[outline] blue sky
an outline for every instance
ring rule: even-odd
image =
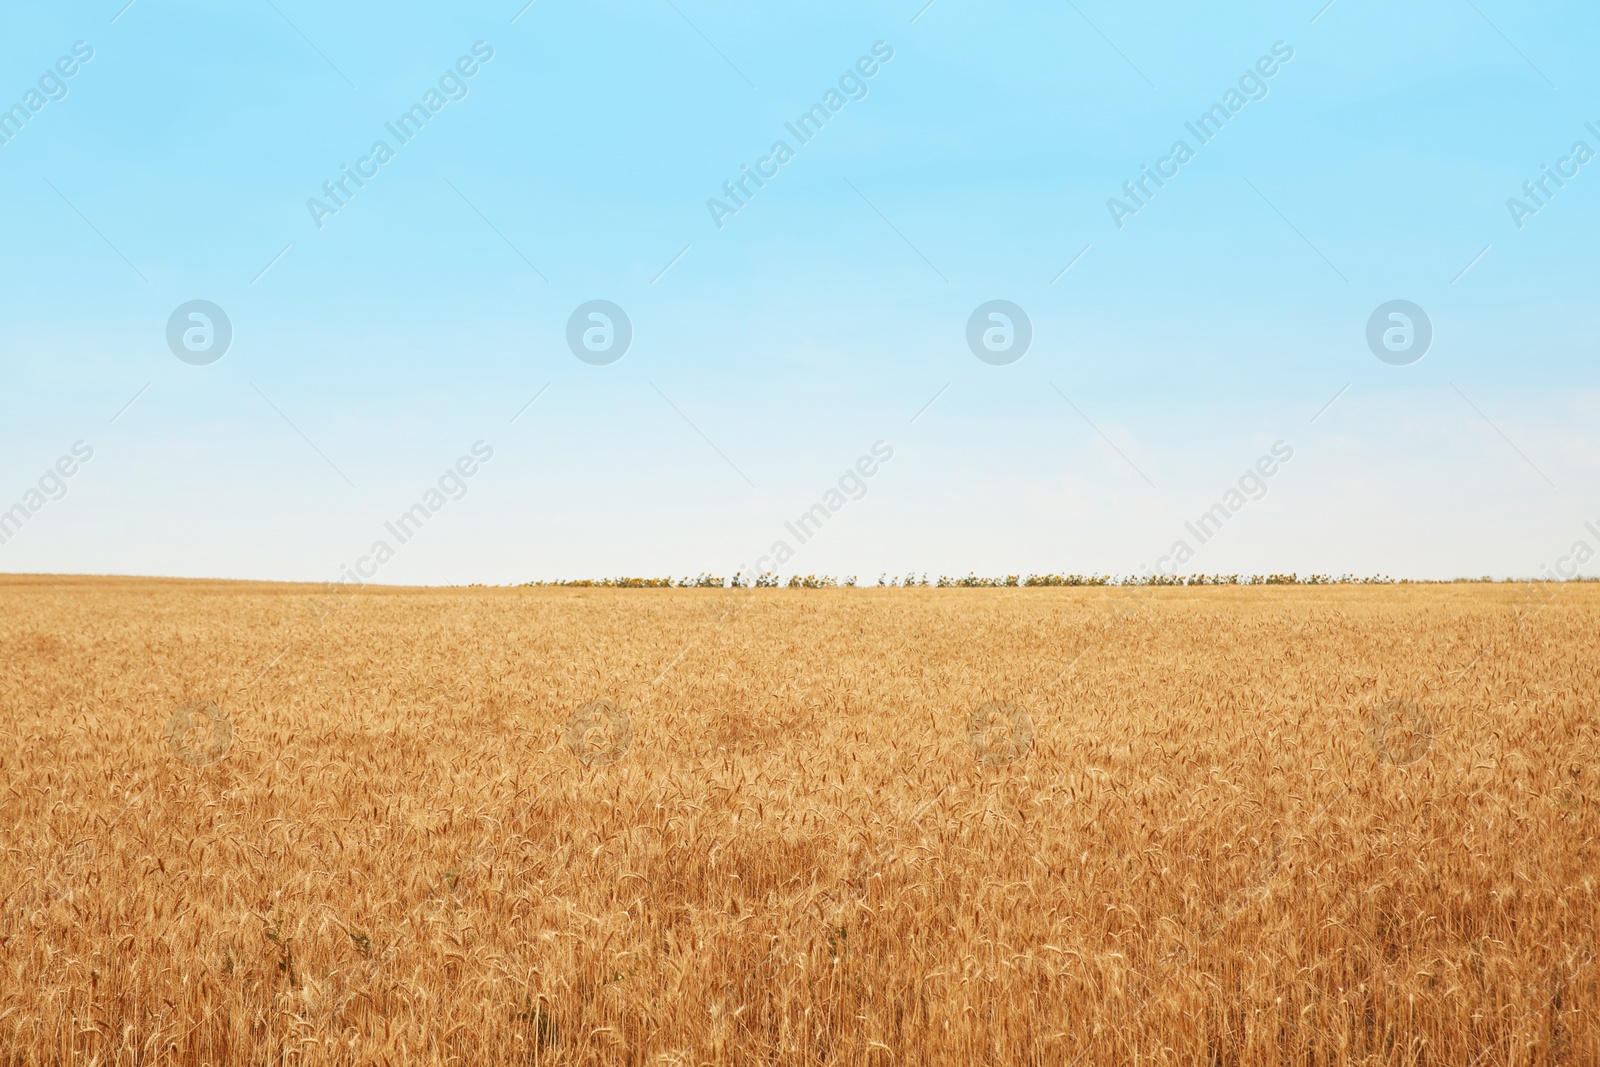
[[[1363,0],[1228,6],[933,2],[737,6],[694,1],[321,6],[283,0],[226,5],[114,0],[0,14],[0,107],[53,95],[0,148],[9,237],[0,264],[0,503],[28,512],[0,547],[0,570],[333,580],[482,440],[494,453],[371,580],[449,584],[625,574],[734,573],[790,541],[784,573],[1228,572],[1317,571],[1423,577],[1537,575],[1600,523],[1594,255],[1600,162],[1570,163],[1575,141],[1600,152],[1593,9],[1442,0],[1395,9]],[[1365,340],[1369,315],[1397,298],[1422,307],[1435,334],[1423,359],[1400,367],[1377,359]],[[622,307],[634,334],[622,359],[595,366],[568,349],[567,319],[591,299]],[[981,362],[965,339],[973,309],[1000,298],[1024,309],[1033,341],[1015,363]],[[222,307],[234,334],[222,359],[196,366],[168,348],[167,319],[193,299]],[[786,529],[881,440],[894,455],[802,545]],[[1207,144],[1186,130],[1277,47],[1293,53]],[[1107,203],[1181,139],[1194,156],[1119,229]],[[804,145],[787,128],[878,47],[893,53]],[[720,228],[706,203],[781,140],[794,155]],[[381,140],[393,154],[319,229],[307,202]],[[1545,166],[1578,170],[1519,226],[1507,205]],[[1294,453],[1237,509],[1228,493],[1281,440]],[[403,145],[386,127],[444,80],[440,109]],[[1185,526],[1221,502],[1227,521],[1202,543]],[[94,453],[69,476],[45,475],[82,440]]]

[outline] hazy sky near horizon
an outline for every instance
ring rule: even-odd
[[[1600,12],[1573,2],[1524,7],[1495,0],[1194,5],[895,2],[734,5],[695,0],[330,5],[108,0],[0,13],[0,177],[8,234],[0,272],[0,570],[333,580],[348,566],[379,583],[454,583],[754,569],[839,575],[1174,571],[1526,576],[1600,545],[1595,236],[1600,218]]]

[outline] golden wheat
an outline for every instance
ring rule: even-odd
[[[6,829],[0,871],[0,1062],[11,1064],[632,1063],[1532,1064],[1600,1062],[1596,750],[1600,588],[1515,585],[1212,588],[368,590],[331,605],[306,586],[18,577],[0,579],[0,825]]]

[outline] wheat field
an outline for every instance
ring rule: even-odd
[[[1520,584],[1050,589],[368,589],[331,602],[311,586],[16,576],[0,578],[0,828],[0,1064],[1516,1064],[1600,1064],[1598,762],[1600,587]]]

